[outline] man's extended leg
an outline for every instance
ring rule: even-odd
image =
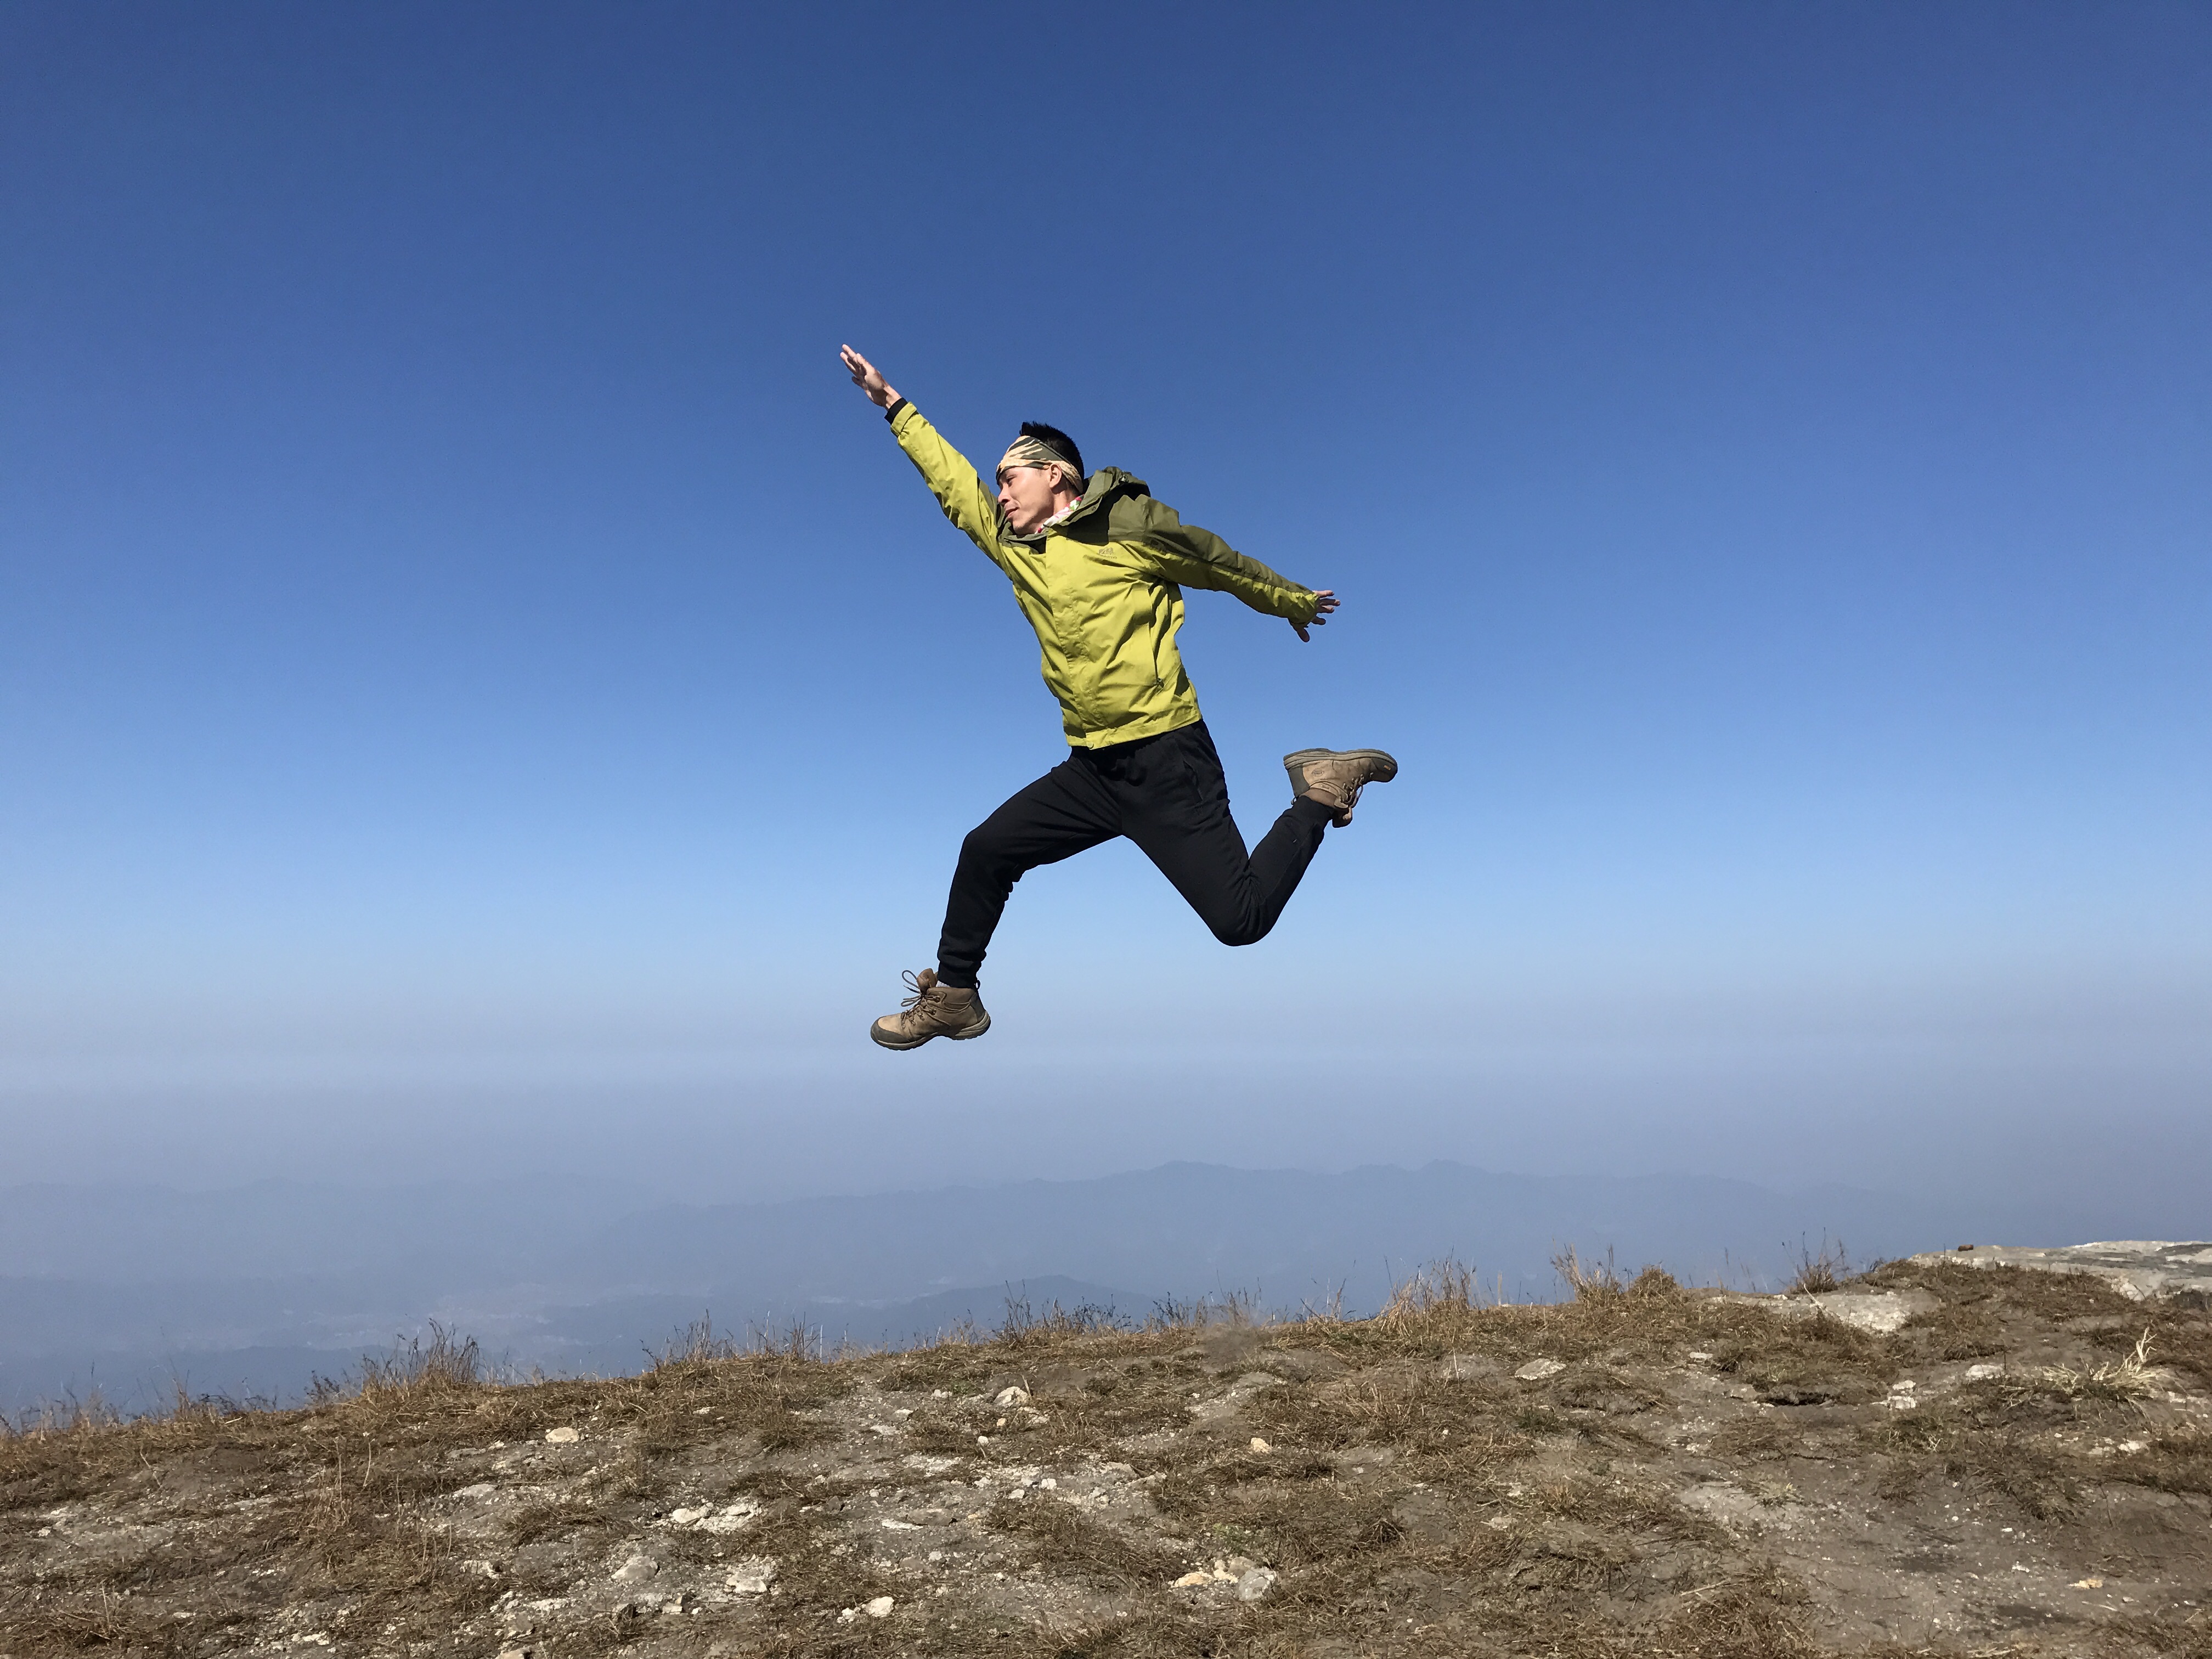
[[[940,1036],[956,1040],[981,1036],[991,1024],[976,986],[976,975],[1013,884],[1030,868],[1062,860],[1120,834],[1117,805],[1085,754],[1078,754],[1009,799],[964,839],[949,897],[937,969],[906,975],[913,993],[900,1012],[873,1022],[870,1036],[879,1046],[900,1050],[916,1048]]]
[[[1064,860],[1122,834],[1120,807],[1088,754],[1077,753],[1012,797],[964,839],[951,887],[939,950],[939,982],[955,988],[972,988],[1014,883],[1032,868]]]
[[[1207,730],[1201,722],[1165,734],[1142,747],[1115,781],[1123,804],[1123,832],[1139,846],[1224,944],[1253,944],[1270,932],[1319,848],[1334,809],[1313,799],[1296,799],[1249,854],[1231,815],[1223,769]]]

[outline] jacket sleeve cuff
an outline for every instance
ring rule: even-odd
[[[897,418],[901,412],[910,407],[909,401],[902,397],[884,410],[884,417],[887,423],[896,427]]]

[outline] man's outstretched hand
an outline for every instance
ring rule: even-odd
[[[861,355],[848,345],[841,346],[841,358],[854,381],[878,408],[890,409],[900,400],[898,392],[887,384],[880,372]]]
[[[1319,627],[1325,625],[1327,614],[1340,609],[1340,605],[1332,590],[1319,590],[1317,593],[1316,615],[1311,619],[1310,627]],[[1291,624],[1302,641],[1310,641],[1309,625],[1294,623]]]

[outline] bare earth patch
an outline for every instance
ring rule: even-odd
[[[2132,1300],[2099,1279],[1920,1260],[1854,1279],[1808,1272],[1797,1296],[1765,1299],[1681,1290],[1663,1274],[1581,1273],[1575,1301],[1554,1306],[1477,1306],[1462,1272],[1425,1274],[1376,1319],[1204,1324],[1197,1315],[1131,1332],[1025,1317],[1003,1336],[896,1355],[730,1354],[701,1337],[640,1378],[512,1386],[479,1380],[471,1352],[443,1344],[295,1412],[188,1403],[162,1419],[52,1422],[0,1436],[0,1659],[65,1655],[860,1656],[1559,1656],[2075,1655],[2212,1656],[2212,1324],[2203,1307]]]

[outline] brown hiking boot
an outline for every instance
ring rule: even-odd
[[[1397,775],[1398,764],[1389,754],[1378,750],[1333,750],[1315,748],[1287,755],[1284,761],[1295,796],[1313,799],[1334,809],[1334,823],[1340,828],[1349,824],[1362,787],[1370,783],[1389,782]]]
[[[902,1012],[880,1018],[872,1024],[870,1036],[879,1046],[901,1050],[914,1048],[939,1036],[962,1041],[981,1036],[992,1023],[975,988],[960,989],[940,984],[933,969],[923,969],[918,975],[910,971],[904,975],[905,984],[915,994],[903,1000]]]

